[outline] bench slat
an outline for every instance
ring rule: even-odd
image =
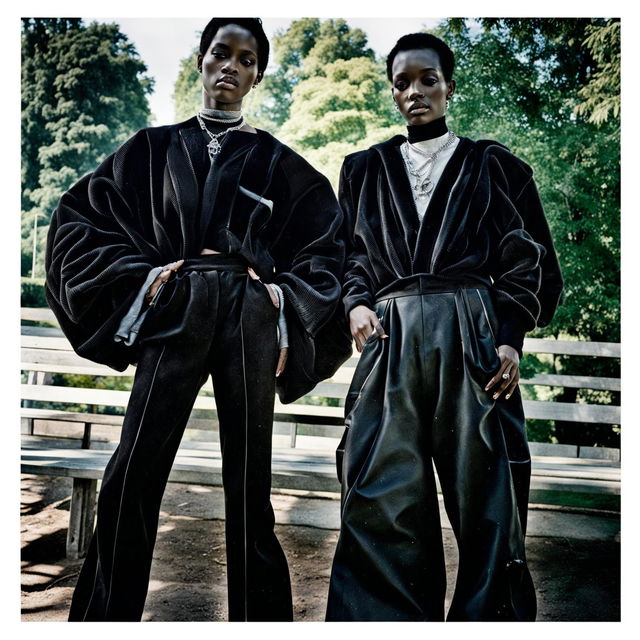
[[[27,400],[120,407],[126,407],[130,395],[128,391],[104,389],[89,389],[73,387],[64,387],[53,385],[41,385],[21,384],[21,398]],[[276,414],[296,416],[313,416],[342,419],[344,412],[344,408],[319,405],[298,404],[294,403],[285,405],[276,399],[274,406]],[[193,409],[214,410],[216,407],[214,397],[198,395]]]
[[[620,407],[616,406],[596,405],[524,400],[523,403],[525,416],[530,419],[550,419],[574,422],[613,424],[620,424]]]
[[[525,338],[522,352],[529,353],[558,354],[569,355],[577,355],[607,357],[614,357],[619,358],[621,354],[620,343],[560,340],[533,338]]]
[[[304,488],[312,490],[326,490],[339,492],[340,488],[335,473],[335,464],[333,454],[316,451],[273,449],[273,487]],[[54,475],[97,479],[101,477],[111,452],[107,451],[79,449],[50,449],[30,448],[30,442],[24,442],[22,457],[22,472],[44,475]],[[569,487],[575,491],[620,494],[619,470],[599,467],[588,471],[583,467],[579,477],[565,475],[561,468],[572,464],[572,460],[558,459],[559,469],[552,469],[547,463],[543,469],[534,459],[532,482],[532,489],[565,490]],[[221,485],[221,461],[219,448],[213,447],[208,451],[179,450],[169,480],[175,482],[209,485]]]
[[[525,417],[535,419],[552,419],[576,422],[620,424],[620,407],[614,406],[580,404],[524,400]],[[90,404],[119,407],[126,407],[130,392],[104,389],[85,389],[73,387],[62,387],[51,385],[38,385],[22,384],[22,399],[55,402],[64,402],[76,404]],[[276,398],[275,413],[287,416],[315,416],[340,420],[344,418],[344,408],[319,405],[294,404],[283,405]],[[194,408],[199,409],[215,409],[215,401],[213,397],[198,396]]]
[[[528,379],[521,379],[519,384],[575,388],[602,390],[617,391],[621,391],[621,382],[619,378],[583,376],[548,374],[537,374]]]
[[[52,310],[46,307],[41,308],[21,307],[21,320],[32,321],[47,322],[58,325],[57,320]]]
[[[39,329],[36,327],[23,327],[21,337],[21,347],[69,351],[73,351],[71,346],[67,339],[63,337],[56,337],[39,335],[31,329]]]

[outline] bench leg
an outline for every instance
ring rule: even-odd
[[[67,534],[66,551],[67,557],[71,559],[81,558],[86,555],[93,530],[96,509],[97,489],[97,480],[91,479],[74,478],[70,510],[69,526]]]

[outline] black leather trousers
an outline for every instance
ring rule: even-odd
[[[270,500],[272,429],[275,375],[278,352],[276,331],[277,313],[263,284],[248,277],[245,265],[226,264],[224,258],[212,258],[198,266],[186,264],[175,280],[167,284],[153,312],[145,322],[145,337],[119,444],[106,469],[98,501],[97,526],[74,593],[69,619],[75,621],[140,621],[145,601],[162,496],[181,437],[200,387],[211,373],[219,418],[225,498],[229,620],[292,620],[292,601],[287,561],[274,533],[274,515]]]
[[[525,559],[524,538],[530,463],[519,391],[508,400],[494,401],[484,387],[499,365],[494,337],[496,326],[489,290],[463,287],[448,291],[429,292],[429,287],[414,286],[410,291],[392,292],[375,307],[389,338],[372,338],[366,343],[346,400],[347,432],[342,471],[342,526],[331,575],[327,620],[382,621],[443,621],[446,577],[434,466],[441,486],[444,504],[459,546],[459,570],[448,620],[534,620],[535,594]]]

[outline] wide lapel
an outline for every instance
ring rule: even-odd
[[[388,240],[395,244],[395,251],[402,264],[402,273],[397,273],[400,278],[411,274],[411,264],[419,226],[419,219],[411,191],[411,186],[405,168],[399,146],[406,140],[403,136],[395,136],[394,138],[373,147],[378,153],[381,159],[381,169],[382,173],[378,178],[377,196],[380,215],[383,219],[382,224],[383,232],[389,236]],[[392,235],[401,234],[404,250],[402,252]],[[384,190],[385,184],[389,190]]]
[[[444,224],[455,214],[451,209],[453,203],[457,201],[456,196],[465,181],[466,172],[460,171],[465,164],[465,158],[469,151],[470,140],[462,137],[450,158],[446,164],[429,201],[419,229],[412,265],[414,272],[432,272],[435,245],[439,247],[444,240],[445,231],[451,228],[451,224]]]
[[[171,182],[170,186],[174,193],[182,239],[181,257],[188,257],[192,252],[199,205],[199,188],[196,171],[200,169],[202,162],[202,158],[198,157],[199,151],[196,136],[201,133],[197,126],[197,119],[193,118],[178,127],[171,135],[167,152],[167,168]]]
[[[473,225],[470,217],[478,218],[483,216],[489,204],[488,194],[482,194],[483,189],[479,189],[480,175],[483,162],[478,147],[477,143],[466,138],[462,138],[460,144],[466,144],[460,156],[461,163],[456,168],[455,181],[450,191],[443,214],[441,225],[433,246],[430,264],[431,272],[438,273],[447,267],[447,263],[455,262],[457,258],[449,258],[453,254],[461,255],[466,250],[466,246],[477,231],[477,219]]]

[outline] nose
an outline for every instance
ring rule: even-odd
[[[424,92],[420,91],[418,87],[414,86],[412,87],[411,88],[410,99],[413,100],[420,98],[424,98]]]
[[[237,64],[233,58],[226,58],[225,63],[221,69],[223,73],[234,74],[238,74]]]

